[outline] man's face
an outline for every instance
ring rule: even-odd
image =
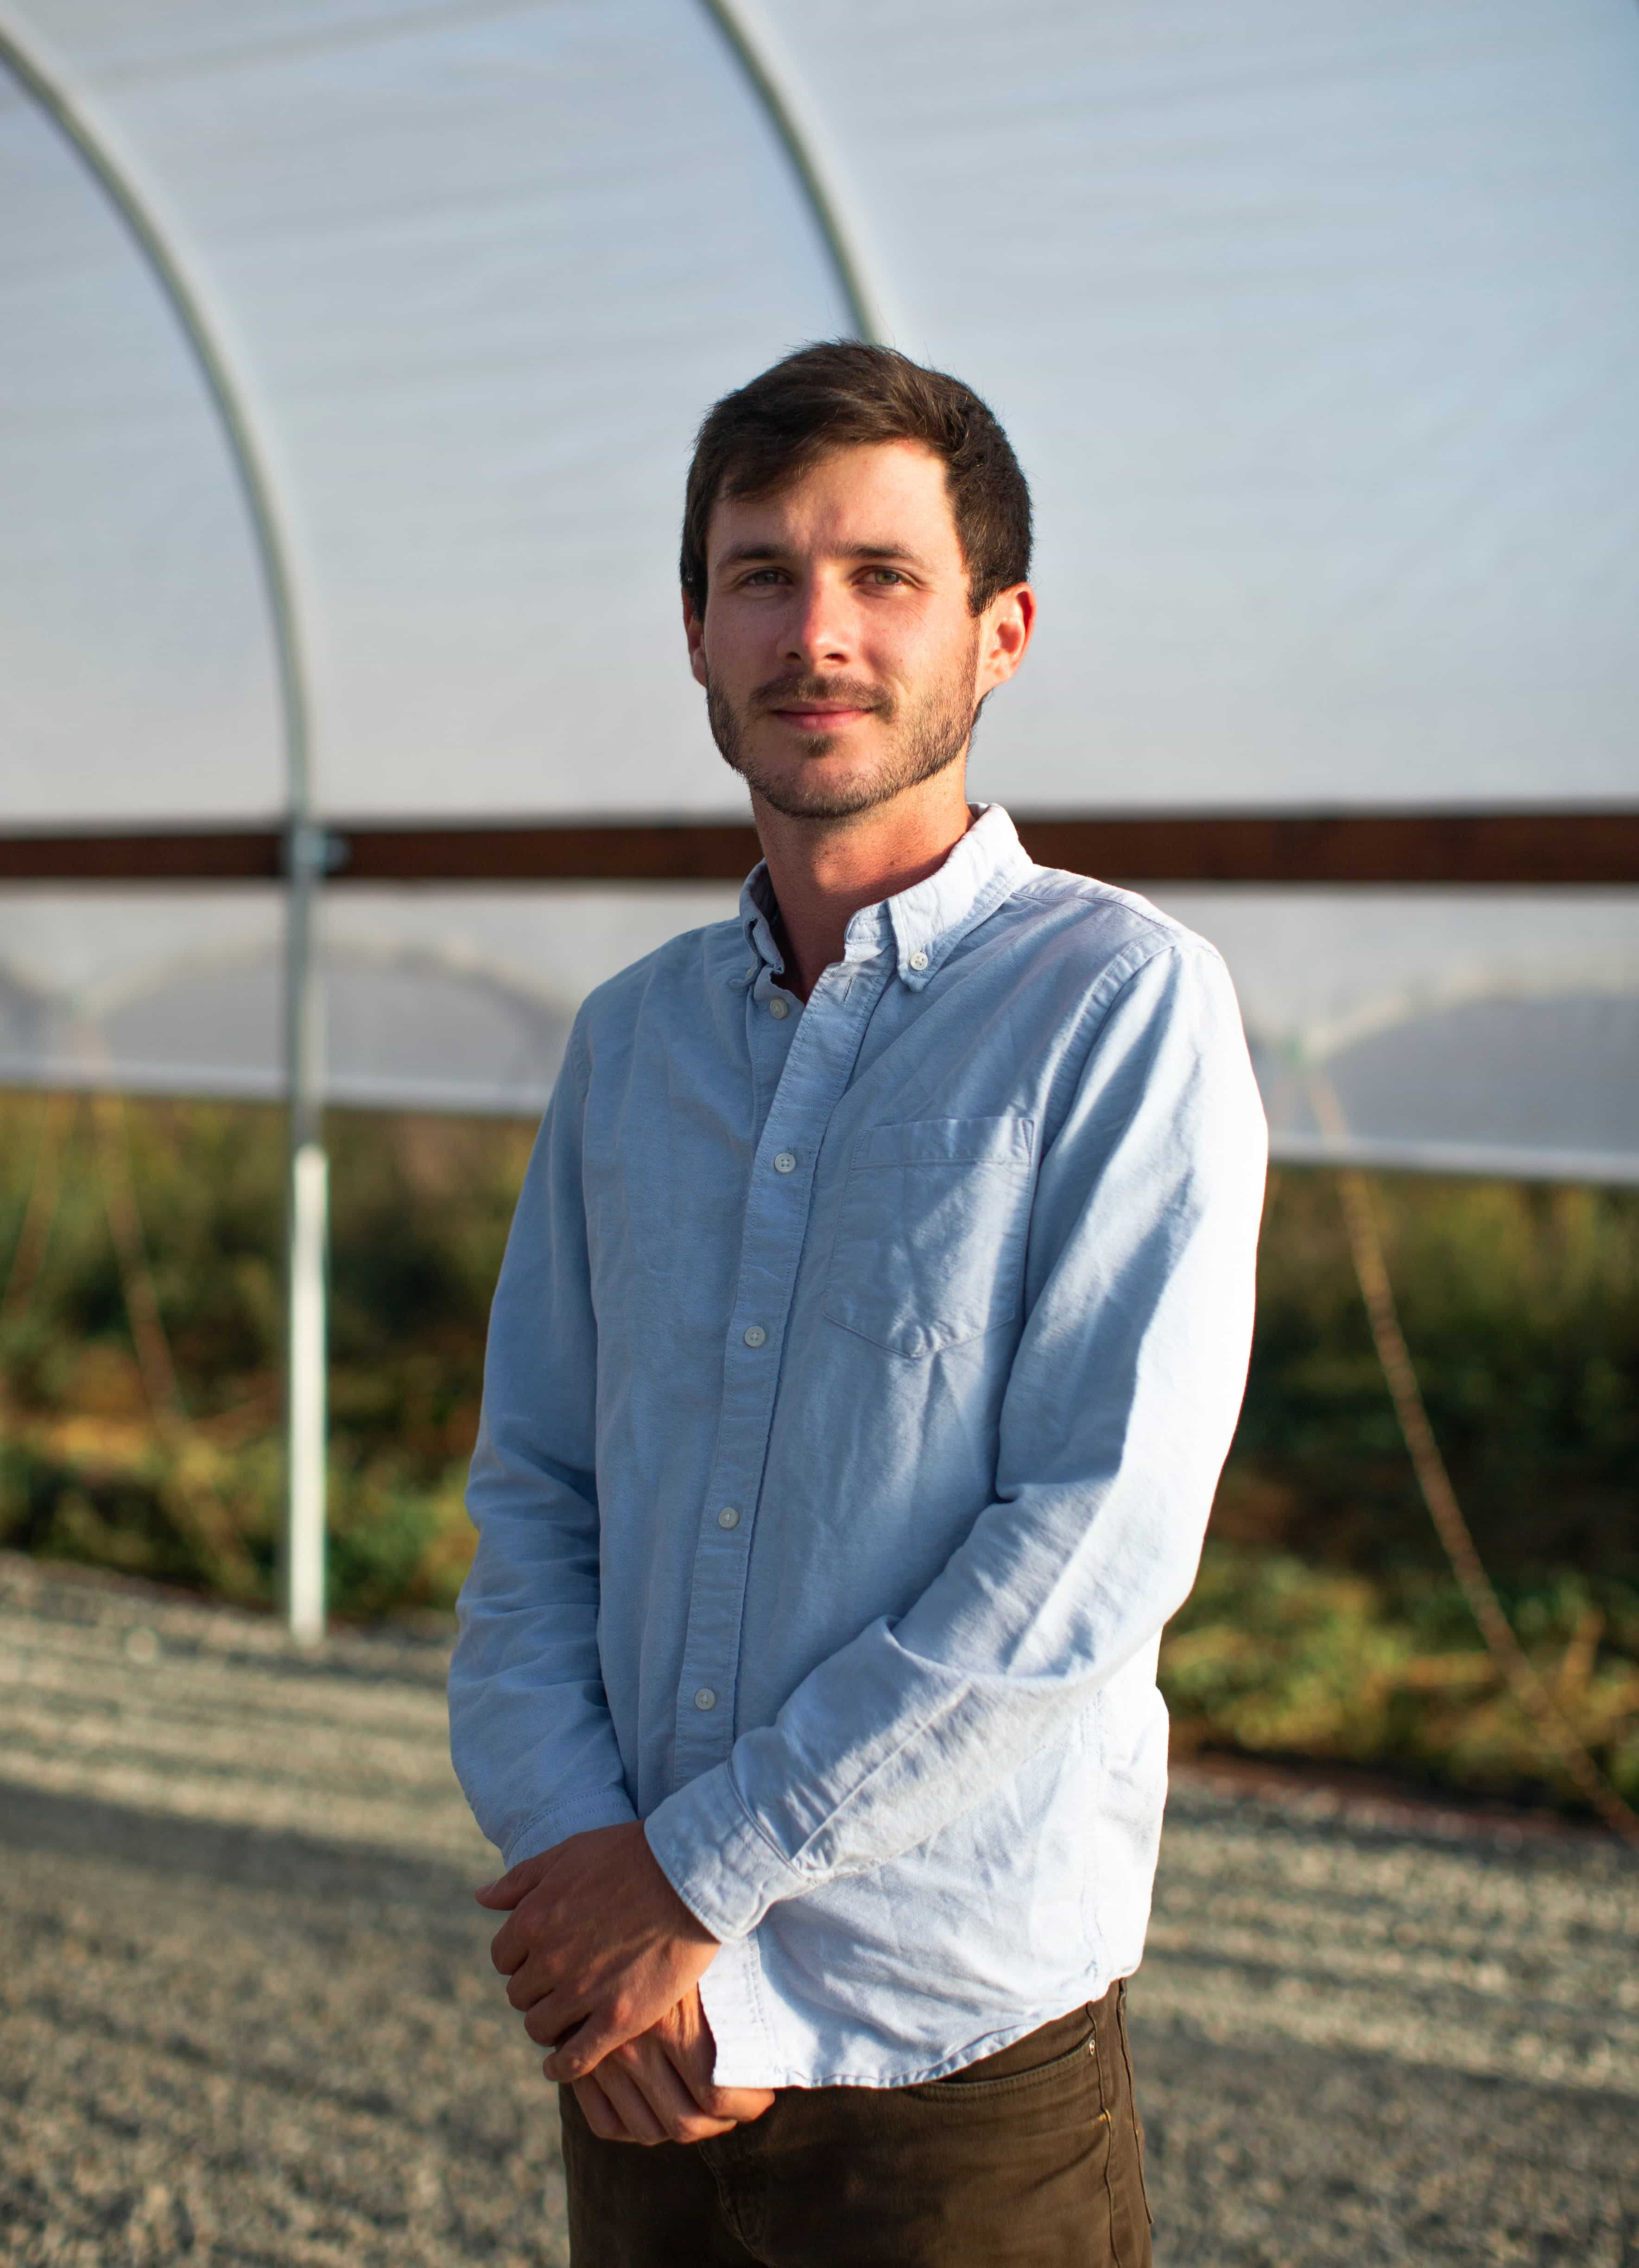
[[[959,762],[966,748],[979,699],[1016,667],[1030,629],[1028,590],[1004,594],[976,618],[968,608],[968,577],[952,514],[943,462],[918,444],[898,442],[837,449],[788,488],[768,496],[718,502],[708,532],[708,600],[703,622],[684,600],[692,667],[708,694],[708,714],[722,755],[771,807],[795,818],[843,819],[880,805]]]

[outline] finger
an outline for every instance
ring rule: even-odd
[[[545,1960],[532,1955],[509,1975],[505,1987],[505,1994],[511,2005],[521,2013],[533,2007],[542,1999],[562,1990],[561,1983],[553,1974]]]
[[[552,2052],[562,2044],[584,2020],[588,2010],[585,2002],[570,1999],[561,1992],[547,1992],[525,2011],[524,2028],[528,2037],[536,2044]]]
[[[496,1933],[491,1941],[490,1956],[493,1967],[501,1974],[511,1974],[527,1959],[530,1949],[515,1918],[511,1917]]]
[[[702,2112],[712,2118],[737,2124],[749,2122],[761,2117],[774,2102],[773,2090],[758,2088],[724,2088],[716,2085],[712,2076],[716,2057],[715,2042],[702,2010],[684,2007],[673,2013],[673,2019],[643,2036],[643,2043],[656,2043]]]
[[[708,2076],[702,2076],[697,2064],[686,2056],[681,2057],[667,2044],[668,2058],[694,2102],[705,2117],[734,2124],[748,2123],[760,2117],[771,2107],[775,2099],[774,2091],[763,2088],[717,2087]]]
[[[549,2057],[555,2057],[567,2048],[584,2020],[584,2014],[577,2014],[570,2005],[549,1999],[537,2004],[524,2018],[526,2035]],[[591,2066],[573,2075],[583,2078],[591,2075]],[[571,2083],[555,2072],[547,2074],[559,2080],[559,2083]]]
[[[549,1999],[533,2004],[524,2014],[524,2028],[526,2036],[535,2044],[550,2053],[555,2052],[564,2030],[551,2016]]]
[[[606,2003],[601,2009],[586,2009],[572,2037],[565,2036],[570,2028],[566,2024],[559,2035],[561,2044],[547,2066],[548,2078],[569,2083],[590,2074],[612,2051],[636,2036],[643,2023],[613,2014]]]
[[[562,1948],[536,1945],[525,1948],[522,1959],[504,1969],[496,1961],[498,1971],[508,1979],[505,1989],[511,2004],[522,2012],[549,1992],[565,1991],[572,1956]]]
[[[539,1964],[551,1962],[556,1950],[560,1933],[550,1911],[544,1910],[537,1898],[510,1914],[491,1940],[490,1955],[493,1966],[502,1974],[514,1974],[532,1959]]]
[[[572,2092],[590,2127],[600,2139],[609,2141],[628,2141],[631,2140],[595,2076],[575,2083]]]
[[[504,1992],[510,2005],[522,2015],[546,2001],[552,2001],[556,2030],[539,2035],[543,2043],[548,2037],[562,2038],[576,2025],[584,2021],[595,2003],[586,1992],[576,1989],[571,1981],[555,1974],[544,1960],[532,1960],[505,1981]]]
[[[629,2139],[649,2147],[671,2139],[638,2086],[626,2070],[606,2063],[599,2069],[597,2080]]]
[[[652,2031],[626,2044],[599,2067],[600,2079],[614,2073],[632,2080],[669,2140],[690,2144],[731,2131],[735,2120],[705,2114],[680,2078]]]

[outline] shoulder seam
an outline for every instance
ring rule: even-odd
[[[1078,898],[1088,903],[1111,907],[1127,914],[1136,932],[1129,945],[1143,938],[1155,939],[1158,951],[1197,946],[1219,961],[1224,957],[1213,942],[1159,908],[1143,910],[1134,903],[1135,894],[1094,878],[1077,875],[1068,870],[1039,868],[1018,886],[1014,895],[1042,901],[1055,896]]]

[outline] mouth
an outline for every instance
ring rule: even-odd
[[[837,731],[872,715],[875,711],[864,707],[847,705],[804,704],[777,707],[770,712],[775,718],[794,730],[807,735],[821,734]]]

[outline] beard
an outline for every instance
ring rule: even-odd
[[[708,719],[717,747],[725,761],[771,808],[791,819],[845,820],[879,806],[947,770],[966,754],[979,711],[971,696],[979,641],[976,630],[968,651],[951,673],[913,701],[899,700],[860,681],[795,674],[771,681],[756,689],[742,713],[709,674],[706,687]],[[747,721],[776,708],[820,701],[842,702],[876,714],[886,729],[886,746],[841,781],[806,780],[804,767],[782,771],[763,762],[748,746]],[[823,758],[837,747],[841,734],[820,733],[802,736],[797,745],[804,758]]]

